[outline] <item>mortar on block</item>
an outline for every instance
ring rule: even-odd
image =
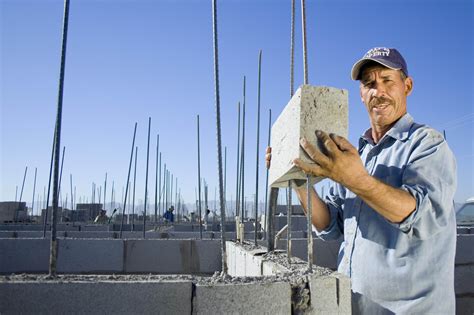
[[[300,137],[305,137],[310,143],[315,144],[317,143],[315,132],[318,129],[328,133],[333,133],[348,138],[348,90],[322,86],[301,85],[298,89],[288,103],[273,125],[271,131],[271,141],[272,153],[271,166],[269,172],[269,182],[271,187],[288,187],[288,180],[306,180],[306,175],[291,163],[293,159],[299,158],[308,163],[313,163],[307,156],[301,148],[299,142]],[[321,180],[323,178],[313,178],[313,184]]]

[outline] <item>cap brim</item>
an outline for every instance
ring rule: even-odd
[[[392,64],[388,62],[383,62],[379,60],[370,58],[362,58],[353,65],[351,72],[351,76],[352,80],[359,80],[360,72],[361,68],[367,63],[372,61],[384,66],[393,70],[401,70],[401,68],[397,67]]]

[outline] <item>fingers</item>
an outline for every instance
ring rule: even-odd
[[[270,146],[266,148],[266,153],[265,157],[266,163],[266,168],[268,169],[270,168],[271,160],[271,153],[272,149]]]
[[[323,169],[319,165],[315,164],[311,164],[304,162],[303,161],[299,159],[295,159],[294,161],[293,159],[293,164],[302,170],[305,174],[309,174],[309,175],[318,177],[321,176],[326,177],[326,175]]]
[[[355,150],[355,147],[346,139],[345,138],[335,134],[331,133],[329,136],[334,142],[341,151],[350,151]]]
[[[318,150],[310,143],[304,137],[300,139],[300,144],[304,150],[309,156],[312,160],[321,165],[325,165],[329,162],[329,158],[323,154]]]
[[[333,139],[330,138],[328,134],[320,130],[316,130],[316,135],[322,143],[330,155],[331,154],[337,154],[337,153],[339,150]]]

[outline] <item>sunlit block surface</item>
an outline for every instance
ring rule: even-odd
[[[299,158],[307,162],[312,162],[300,147],[299,139],[304,136],[311,144],[316,144],[316,138],[315,131],[318,129],[329,133],[333,133],[347,138],[348,134],[348,94],[347,90],[329,87],[319,86],[302,85],[295,93],[273,125],[271,132],[271,141],[272,153],[271,166],[269,172],[269,182],[271,187],[287,187],[288,180],[297,179],[306,179],[306,175],[291,164],[293,159]],[[314,182],[318,181],[322,178],[315,178]]]

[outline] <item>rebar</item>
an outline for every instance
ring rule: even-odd
[[[291,5],[291,31],[290,58],[290,98],[293,96],[294,92],[294,56],[295,28],[295,0],[292,0]]]
[[[34,210],[35,196],[36,182],[37,172],[37,168],[35,167],[34,184],[33,189],[32,206],[31,213],[32,211],[32,217],[34,214]]]
[[[149,157],[150,136],[151,122],[151,117],[149,117],[148,130],[147,151],[146,169],[145,190],[144,206],[143,221],[143,239],[147,238],[146,237],[146,223],[147,207],[148,187],[148,177]],[[133,153],[133,148],[132,151]]]
[[[258,201],[259,179],[259,157],[260,153],[259,149],[260,129],[260,113],[261,79],[261,67],[262,49],[259,53],[258,72],[258,91],[257,96],[258,94],[257,101],[257,128],[256,151],[256,173],[255,196],[255,220],[254,237],[254,241],[256,247],[257,245],[257,238],[258,216]]]
[[[306,29],[306,17],[305,4],[305,0],[301,0],[302,28],[303,48],[303,54],[304,74],[304,85],[308,84],[308,73],[307,54],[307,47],[306,36],[307,38]]]
[[[53,189],[53,203],[52,224],[50,248],[49,275],[52,276],[56,276],[57,248],[56,230],[57,212],[58,207],[59,185],[58,181],[59,173],[59,159],[60,141],[61,133],[62,111],[63,92],[64,82],[65,65],[66,57],[67,37],[69,10],[69,0],[64,0],[64,11],[62,35],[61,58],[60,72],[58,96],[58,102],[56,119],[55,130],[54,170]]]
[[[132,204],[132,209],[131,228],[132,233],[134,231],[134,227],[135,209],[135,205],[136,187],[136,179],[137,161],[137,156],[138,146],[135,147],[135,152],[134,171],[133,189]]]
[[[28,167],[26,165],[25,169],[22,183],[20,194],[19,200],[19,204],[21,203],[22,199],[23,192],[26,178],[27,174]]]
[[[106,210],[106,199],[107,183],[107,172],[105,173],[104,188],[104,210]]]
[[[266,172],[265,192],[265,205],[264,209],[265,213],[265,220],[267,220],[268,212],[268,189],[269,191],[268,182],[269,174],[269,170],[267,167]],[[267,147],[270,147],[271,131],[271,109],[269,109],[269,113],[268,132]]]
[[[72,178],[72,174],[70,174],[70,184],[71,200],[71,210],[75,210],[73,208],[74,203],[73,205],[73,191]],[[105,202],[105,199],[104,200]]]
[[[292,193],[291,180],[288,181],[287,195],[288,193],[287,202],[288,200],[287,209],[287,253],[288,263],[291,264],[292,248],[291,238],[292,224]]]
[[[157,221],[158,207],[158,171],[159,153],[159,133],[157,136],[156,159],[155,168],[155,211],[155,215],[154,220],[156,226]]]
[[[312,271],[313,257],[313,247],[312,226],[312,214],[311,195],[310,191],[311,185],[310,176],[308,173],[306,177],[307,181],[306,185],[307,193],[307,229],[308,251],[307,249],[308,255],[308,271],[310,272]]]
[[[240,134],[240,112],[241,114],[240,106],[240,102],[238,102],[238,123],[237,128],[238,132],[237,137],[237,155],[236,160],[237,164],[236,185],[236,202],[235,215],[239,217],[239,199],[240,193],[239,189],[240,181]]]
[[[119,232],[120,239],[122,239],[123,229],[124,220],[125,214],[125,210],[128,192],[128,188],[129,184],[132,161],[133,157],[133,153],[135,145],[135,141],[137,125],[136,121],[134,129],[134,133],[132,143],[130,156],[128,172],[127,179],[126,191],[124,199],[124,203],[122,211],[121,221],[120,230],[120,234]],[[114,183],[113,181],[112,192],[112,197],[113,195],[113,189]]]
[[[60,172],[59,181],[58,194],[62,193],[61,192],[61,189],[62,177],[64,161],[65,151],[65,147],[64,145],[61,159],[61,163]],[[58,197],[59,199],[59,194]]]
[[[267,227],[267,251],[270,252],[274,250],[275,249],[274,236],[274,214],[276,210],[278,198],[279,189],[277,188],[271,188],[270,191],[270,201],[268,210]]]
[[[201,217],[202,213],[201,204],[201,185],[200,164],[200,132],[199,115],[197,115],[197,150],[198,160],[197,158],[198,164],[198,209],[199,223],[200,239],[202,239],[202,221]]]
[[[161,167],[162,155],[160,151],[159,156],[159,173],[158,177],[159,177],[158,181],[159,193],[159,203],[158,201],[159,210],[161,217],[163,214],[161,213],[162,207],[161,208],[162,197],[161,180]]]
[[[243,99],[242,122],[242,136],[241,159],[241,165],[240,169],[241,173],[241,214],[240,219],[241,217],[241,223],[245,222],[244,221],[245,211],[245,191],[244,193],[245,187],[245,132],[245,120],[246,98],[246,78],[244,75],[243,82]]]
[[[227,273],[226,254],[225,243],[225,234],[224,215],[225,217],[223,190],[222,158],[221,137],[220,105],[219,86],[218,50],[217,11],[217,0],[213,0],[212,4],[213,14],[213,27],[214,49],[214,67],[216,111],[217,147],[218,165],[219,187],[220,208],[221,216],[221,241],[222,263],[223,274],[226,275]]]

